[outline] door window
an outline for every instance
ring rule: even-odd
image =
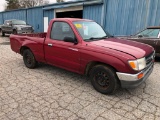
[[[59,40],[63,41],[65,37],[70,37],[74,38],[74,34],[70,26],[68,26],[70,25],[64,22],[54,22],[52,26],[51,33],[51,37],[50,35],[51,39],[58,40]]]

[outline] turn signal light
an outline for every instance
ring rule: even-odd
[[[145,76],[143,75],[145,74],[141,73],[136,77],[139,79],[143,78]]]
[[[133,63],[131,60],[130,65],[133,69],[136,69],[136,65],[134,61]]]

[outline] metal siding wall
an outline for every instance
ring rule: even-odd
[[[118,35],[127,35],[134,34],[139,31],[143,29],[148,26],[159,25],[160,25],[160,14],[157,13],[160,13],[160,1],[158,0],[108,0],[108,2],[104,5],[106,5],[106,9],[105,26],[104,24],[105,30],[108,30],[111,34]]]
[[[3,14],[3,18],[4,20],[13,19],[17,19],[26,21],[26,10],[15,10],[17,11],[12,11],[4,12]]]
[[[101,24],[103,21],[103,27],[112,34],[117,35],[128,35],[133,34],[143,29],[148,26],[156,26],[160,25],[160,0],[104,0],[104,12],[102,11],[103,7],[103,4],[95,5],[84,5],[83,14],[83,18],[90,19],[91,19]],[[54,18],[54,10],[43,11],[43,7],[34,7],[36,8],[23,9],[4,12],[0,12],[0,24],[3,24],[3,20],[12,19],[19,19],[27,21],[27,23],[32,25],[34,28],[36,33],[37,32],[43,32],[44,27],[43,18],[44,16],[49,18],[49,20],[53,18]],[[104,18],[102,21],[102,13],[104,13]]]
[[[0,25],[4,24],[3,23],[3,15],[2,14],[4,13],[0,13]]]
[[[84,6],[83,13],[83,18],[86,19],[90,19],[95,21],[100,24],[101,24],[101,19],[102,9],[102,5],[94,5],[90,6]]]
[[[46,10],[48,11],[44,11],[44,17],[48,17],[48,22],[49,24],[50,20],[54,18],[54,10]]]
[[[34,7],[36,8],[31,8],[27,10],[27,23],[33,26],[36,33],[37,32],[43,32],[44,27],[43,18],[43,12],[42,7]]]
[[[160,26],[160,0],[148,0],[148,5],[149,3],[148,8],[149,8],[148,13],[147,20],[146,18],[147,22],[146,21],[147,24],[148,25],[153,26],[157,25],[155,26]]]

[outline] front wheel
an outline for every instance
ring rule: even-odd
[[[90,76],[91,82],[94,88],[99,92],[103,94],[111,94],[115,92],[118,86],[118,78],[117,78],[115,70],[113,68],[103,65],[97,65],[94,67],[93,68],[90,73]]]
[[[2,33],[3,38],[5,36],[5,32],[1,31]]]
[[[32,52],[28,49],[26,49],[25,51],[24,49],[23,55],[23,59],[25,66],[32,69],[36,67],[37,66],[37,62]]]
[[[17,34],[17,30],[13,30],[13,34],[17,35],[15,34]]]

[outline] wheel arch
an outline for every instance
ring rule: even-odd
[[[23,56],[23,60],[25,64],[25,66],[31,69],[33,69],[37,66],[38,62],[37,62],[33,53],[31,50],[32,49],[27,48],[29,47],[23,46],[21,49],[21,53]]]
[[[85,75],[89,76],[91,70],[94,66],[98,65],[102,65],[107,66],[113,69],[117,72],[118,70],[112,66],[108,64],[102,62],[96,61],[92,61],[88,63],[85,70]]]
[[[15,28],[14,27],[12,32],[14,35],[14,31],[17,35],[17,29]]]
[[[32,52],[30,48],[26,46],[22,46],[20,49],[20,54],[23,55],[24,50],[28,50],[27,49],[31,51]]]

